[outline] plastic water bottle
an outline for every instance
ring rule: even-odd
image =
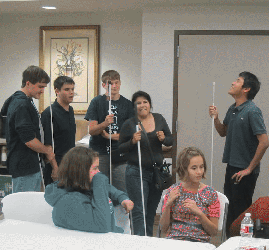
[[[240,233],[242,237],[252,238],[253,234],[254,223],[253,222],[251,218],[251,214],[249,213],[245,213],[245,216],[241,223],[241,228]]]

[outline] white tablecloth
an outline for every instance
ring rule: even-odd
[[[239,236],[235,236],[237,237],[232,237],[230,238],[218,247],[217,250],[234,250],[239,248],[240,246],[240,244],[247,246],[247,245],[259,247],[260,246],[267,246],[266,250],[267,249],[269,249],[269,239],[252,238],[250,239],[246,238],[242,238]]]
[[[27,249],[28,250],[45,250],[76,249],[80,250],[89,249],[98,249],[102,250],[107,249],[127,250],[132,249],[159,249],[164,250],[181,249],[194,250],[192,249],[207,250],[215,249],[214,245],[207,243],[199,243],[158,238],[112,233],[101,234],[84,232],[64,229],[49,225],[23,221],[7,219],[0,221],[0,249],[8,250],[12,249],[21,250]]]

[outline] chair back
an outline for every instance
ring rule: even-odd
[[[124,234],[131,234],[130,225],[130,223],[129,214],[126,214],[125,209],[120,205],[119,205],[115,207],[115,219],[116,225],[124,229]]]
[[[217,191],[218,196],[220,204],[220,216],[218,225],[218,229],[220,232],[223,228],[224,223],[225,215],[227,215],[227,211],[225,211],[225,205],[230,203],[229,202],[229,201],[227,197],[223,194]]]
[[[3,211],[5,219],[12,219],[24,221],[34,222],[43,224],[47,224],[54,225],[52,218],[52,208],[45,200],[44,196],[44,192],[20,192],[16,193],[10,194],[4,197],[2,201],[3,205]]]
[[[167,191],[167,190],[168,189],[164,190],[162,194],[160,204],[161,204],[161,208],[160,219],[162,215],[162,208],[164,204],[164,201],[165,195]],[[157,238],[161,238],[161,227],[159,222],[156,235]]]
[[[221,238],[221,242],[222,244],[225,240],[226,236],[226,225],[228,209],[229,200],[228,199],[225,195],[217,191],[218,196],[220,204],[220,216],[218,226],[218,230],[221,231],[222,231]]]

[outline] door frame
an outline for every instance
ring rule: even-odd
[[[176,169],[177,147],[177,134],[178,126],[177,122],[178,118],[178,78],[179,68],[178,70],[180,52],[179,37],[181,35],[234,35],[239,36],[237,35],[260,36],[269,36],[269,30],[174,30],[174,53],[173,88],[173,105],[172,126],[172,130],[173,138],[174,142],[172,150],[172,169],[173,183],[177,182],[176,181]],[[177,54],[179,50],[179,55]]]

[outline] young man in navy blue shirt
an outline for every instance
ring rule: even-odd
[[[54,149],[57,165],[53,167],[48,162],[45,166],[44,173],[44,178],[46,186],[56,180],[57,180],[57,175],[58,167],[65,153],[75,146],[75,142],[76,126],[75,121],[74,112],[73,108],[69,104],[73,101],[74,95],[74,91],[75,83],[71,77],[65,76],[59,76],[54,82],[54,86],[55,92],[57,97],[54,103],[51,105],[52,109],[52,114],[53,134],[52,136],[51,124],[51,111],[49,106],[43,112],[41,118],[44,130],[44,141],[45,145],[52,145],[52,137],[54,141]]]
[[[226,137],[224,152],[222,161],[227,164],[224,188],[224,193],[229,200],[229,204],[226,229],[227,238],[230,236],[229,229],[234,220],[252,204],[252,198],[260,170],[260,162],[268,146],[268,138],[261,110],[255,105],[252,101],[260,89],[260,82],[256,76],[249,72],[242,72],[237,79],[232,85],[228,93],[235,99],[235,103],[230,106],[222,123],[220,122],[217,108],[214,105],[209,107],[209,115],[214,118],[215,127],[220,136]]]

